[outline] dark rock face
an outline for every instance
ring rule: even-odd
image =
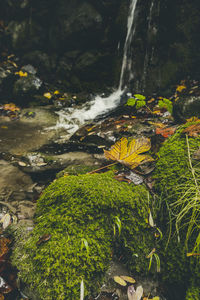
[[[173,109],[173,114],[174,116],[177,121],[184,121],[194,116],[199,117],[200,113],[200,96],[186,96],[183,98],[181,98],[175,102]]]
[[[31,64],[38,69],[38,73],[43,80],[52,82],[53,84],[62,83],[63,87],[74,92],[97,92],[102,91],[107,87],[117,86],[120,74],[124,43],[126,35],[126,27],[129,4],[129,0],[47,0],[36,1],[32,0],[2,0],[0,6],[0,18],[4,23],[0,22],[0,48],[1,52],[9,48],[9,53],[14,52],[19,56],[23,64]],[[200,4],[199,0],[153,0],[149,1],[143,0],[138,0],[136,10],[135,35],[131,45],[132,49],[131,55],[132,59],[133,79],[127,83],[132,91],[150,94],[156,91],[165,91],[168,86],[175,84],[181,79],[191,77],[196,79],[200,78],[200,72],[198,67],[200,63],[200,41],[199,37],[200,21],[199,16]],[[5,34],[1,34],[4,28]]]
[[[141,92],[151,93],[155,91],[167,91],[167,87],[175,84],[182,79],[190,78],[197,79],[200,77],[199,64],[200,66],[200,41],[199,37],[200,23],[199,15],[200,3],[198,0],[191,1],[187,0],[182,1],[178,0],[153,0],[148,4],[141,0],[139,3],[139,9],[135,41],[135,55],[135,77],[133,81],[133,86]]]
[[[117,24],[117,20],[121,13],[121,0],[114,1],[110,0],[105,1],[59,0],[47,1],[49,0],[33,1],[29,0],[13,1],[4,0],[2,7],[2,17],[6,23],[7,46],[20,56],[23,64],[29,63],[38,68],[39,74],[40,75],[53,82],[61,80],[66,88],[76,92],[84,90],[93,91],[103,90],[105,87],[117,85],[118,82],[119,72],[114,70],[115,60],[120,60],[121,54],[117,53],[117,46],[119,38],[124,39],[123,32],[124,28],[120,28]]]

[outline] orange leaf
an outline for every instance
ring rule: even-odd
[[[172,135],[173,135],[176,130],[176,128],[170,127],[168,128],[156,128],[156,134],[160,134],[161,135],[165,138],[167,138]]]

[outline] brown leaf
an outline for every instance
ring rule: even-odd
[[[148,155],[138,155],[141,153],[146,152],[151,148],[151,144],[150,139],[144,137],[136,139],[132,139],[128,145],[128,139],[123,137],[112,146],[110,151],[108,151],[104,150],[104,154],[107,159],[117,161],[132,169],[136,168],[136,167],[142,163],[153,161],[153,158]]]
[[[45,234],[41,237],[40,238],[36,244],[39,245],[49,240],[50,240],[51,236],[51,234]]]
[[[7,254],[9,250],[9,247],[8,246],[11,242],[11,240],[7,238],[3,237],[1,238],[0,239],[0,258],[1,258]]]
[[[194,124],[185,129],[183,132],[188,134],[189,136],[193,137],[197,137],[200,133],[200,123],[196,123],[198,124]]]

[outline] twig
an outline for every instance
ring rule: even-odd
[[[116,164],[119,162],[115,162],[115,163],[110,164],[95,170],[89,172],[86,174],[90,174],[95,173],[101,170]]]

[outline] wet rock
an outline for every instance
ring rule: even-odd
[[[19,97],[20,96],[25,96],[32,95],[37,92],[40,88],[42,84],[42,82],[39,78],[32,74],[33,75],[29,75],[26,77],[19,78],[14,84],[13,91],[14,95]]]
[[[173,111],[173,115],[176,120],[179,121],[184,121],[194,116],[199,117],[200,109],[200,96],[187,96],[183,98],[182,97],[174,103]]]
[[[1,175],[0,180],[0,196],[3,202],[4,201],[8,201],[6,202],[13,201],[18,201],[26,199],[26,191],[33,183],[30,177],[22,172],[18,168],[3,160],[0,160]]]

